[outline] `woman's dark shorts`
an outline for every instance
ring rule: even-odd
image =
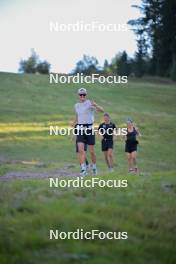
[[[138,143],[137,141],[135,142],[126,142],[125,147],[125,152],[130,153],[135,152],[133,151],[137,151],[137,147]]]
[[[106,151],[108,151],[108,149],[113,149],[113,140],[107,140],[103,139],[101,143],[101,147],[103,152]]]

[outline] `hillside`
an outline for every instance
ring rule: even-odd
[[[140,171],[140,176],[128,175],[126,158],[124,150],[124,142],[120,139],[116,142],[114,154],[115,162],[115,172],[109,175],[106,168],[98,139],[96,146],[97,161],[100,179],[128,179],[128,185],[127,189],[101,188],[97,187],[93,189],[80,188],[76,189],[72,188],[49,188],[49,179],[37,179],[13,180],[12,176],[8,181],[0,180],[0,197],[1,203],[0,216],[0,263],[22,263],[28,264],[39,263],[89,263],[94,264],[121,263],[125,264],[132,263],[171,264],[176,262],[175,251],[176,240],[174,234],[176,230],[175,220],[176,216],[176,178],[175,137],[176,133],[175,110],[176,87],[175,83],[170,83],[152,80],[130,80],[127,85],[83,85],[88,89],[89,97],[104,107],[105,111],[109,112],[114,122],[119,126],[124,126],[127,117],[132,117],[142,133],[138,156]],[[77,100],[76,92],[80,85],[50,85],[47,76],[0,73],[0,176],[1,180],[5,175],[37,175],[52,175],[59,170],[67,171],[71,179],[79,170],[74,144],[69,137],[49,135],[49,125],[69,126],[74,117],[73,107]],[[127,231],[129,237],[127,241],[94,240],[96,241],[48,240],[49,229],[58,228],[63,231],[72,231],[79,227],[88,230],[93,229],[121,231]],[[96,113],[96,125],[102,121],[102,114]]]

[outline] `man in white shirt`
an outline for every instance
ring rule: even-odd
[[[89,147],[90,156],[92,163],[92,169],[93,175],[97,175],[96,161],[96,157],[94,149],[95,141],[95,135],[93,129],[94,117],[94,113],[95,109],[97,111],[104,112],[103,108],[95,103],[94,101],[91,101],[87,99],[86,100],[87,92],[85,88],[80,88],[78,91],[79,99],[79,103],[75,104],[75,111],[76,113],[75,124],[77,124],[78,133],[77,137],[77,141],[79,154],[79,161],[81,165],[81,173],[79,173],[83,176],[87,175],[86,167],[85,162],[85,157],[84,144],[87,144]]]

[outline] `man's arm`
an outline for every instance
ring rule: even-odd
[[[100,112],[104,112],[104,111],[103,107],[99,106],[95,101],[91,101],[92,106],[95,107],[96,110]]]
[[[73,127],[75,127],[78,122],[77,113],[75,117],[75,118],[72,124]]]
[[[102,140],[103,138],[102,134],[100,132],[101,127],[102,129],[101,123],[98,128],[98,133],[97,134],[99,139]]]

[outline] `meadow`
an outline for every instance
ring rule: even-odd
[[[48,76],[0,73],[0,199],[1,203],[0,212],[0,263],[24,264],[43,263],[89,263],[93,264],[124,263],[130,263],[172,264],[176,263],[175,251],[176,247],[176,225],[175,221],[176,217],[176,162],[175,148],[176,124],[175,113],[176,83],[160,79],[130,79],[128,84],[118,84],[110,85],[104,84],[84,85],[88,91],[89,97],[103,107],[111,116],[114,123],[121,127],[125,126],[126,118],[132,117],[139,128],[142,135],[138,153],[138,160],[140,171],[139,175],[128,175],[123,139],[119,138],[115,143],[114,155],[115,163],[115,173],[108,173],[100,147],[100,142],[97,137],[96,152],[99,175],[100,179],[128,179],[128,187],[119,189],[107,188],[65,188],[61,189],[49,188],[49,179],[18,179],[2,180],[4,176],[10,173],[36,173],[40,174],[45,173],[49,175],[58,170],[69,170],[75,173],[79,171],[74,142],[68,136],[49,136],[49,126],[53,125],[69,127],[74,118],[74,105],[77,101],[77,90],[81,86],[74,84],[49,84]],[[64,231],[72,231],[81,228],[85,230],[98,229],[102,231],[128,231],[128,240],[96,240],[92,241],[80,240],[49,240],[49,229],[57,229]],[[102,121],[102,113],[96,113],[96,126]]]

